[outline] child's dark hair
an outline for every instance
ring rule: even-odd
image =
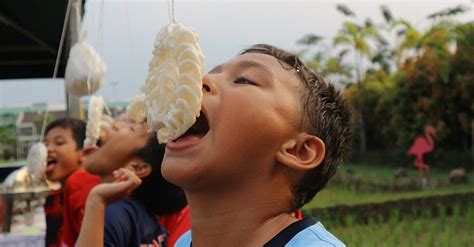
[[[149,211],[155,214],[169,214],[177,212],[184,208],[187,204],[184,192],[181,188],[170,183],[164,179],[161,173],[161,166],[165,150],[165,145],[159,144],[156,135],[152,134],[147,143],[143,148],[134,151],[134,154],[145,162],[152,166],[152,171],[150,175],[142,179],[142,184],[132,192],[131,197],[143,203]]]
[[[295,209],[301,207],[308,202],[313,199],[316,194],[325,187],[329,180],[335,173],[339,164],[348,157],[351,133],[350,125],[351,117],[350,111],[346,103],[342,98],[339,90],[335,89],[334,86],[328,83],[320,76],[310,71],[298,57],[298,56],[273,46],[264,44],[258,44],[242,51],[239,55],[250,53],[257,53],[269,55],[275,57],[285,69],[294,71],[303,83],[303,88],[300,92],[300,99],[302,112],[300,125],[302,130],[307,132],[322,139],[326,147],[326,155],[321,164],[306,174],[296,185],[293,189],[293,193],[295,197]]]
[[[77,149],[82,149],[85,138],[86,127],[86,123],[82,120],[74,118],[70,118],[66,117],[67,118],[63,118],[57,119],[48,124],[45,130],[45,135],[46,135],[54,128],[58,127],[71,130],[74,140],[75,140]]]

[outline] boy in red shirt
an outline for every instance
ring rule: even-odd
[[[89,174],[81,168],[84,160],[83,147],[83,142],[85,138],[85,133],[86,125],[84,121],[77,119],[67,118],[63,118],[54,121],[49,124],[46,129],[44,142],[47,148],[48,153],[47,160],[47,165],[45,173],[47,179],[51,181],[61,183],[62,193],[63,222],[59,234],[59,241],[58,246],[73,246],[78,236],[84,212],[84,205],[90,190],[99,183],[99,177]]]

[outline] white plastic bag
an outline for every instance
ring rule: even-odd
[[[66,88],[69,94],[79,97],[86,95],[92,94],[100,89],[105,79],[105,74],[107,69],[106,65],[101,57],[89,43],[84,39],[82,39],[71,48],[66,68],[65,75]]]

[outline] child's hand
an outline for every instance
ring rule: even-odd
[[[93,188],[91,192],[90,197],[100,199],[103,203],[107,204],[118,199],[125,197],[131,194],[131,192],[141,184],[141,180],[136,174],[131,171],[124,168],[114,171],[115,183],[107,183],[101,184]]]

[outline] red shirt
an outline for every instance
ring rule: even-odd
[[[190,215],[189,206],[185,206],[182,210],[176,213],[172,214],[164,215],[160,215],[159,218],[160,223],[163,225],[168,232],[168,236],[167,245],[172,247],[179,238],[182,235],[186,232],[191,229]]]
[[[100,182],[100,177],[88,173],[82,169],[79,169],[67,178],[63,190],[64,195],[63,210],[63,224],[60,231],[60,240],[61,246],[74,246],[79,234],[82,221],[84,214],[85,203],[88,195],[91,189]]]
[[[61,190],[52,190],[48,192],[44,206],[45,217],[46,221],[46,234],[45,238],[46,246],[50,247],[54,247],[59,246],[58,232],[62,224],[63,213],[62,198],[62,194]]]

